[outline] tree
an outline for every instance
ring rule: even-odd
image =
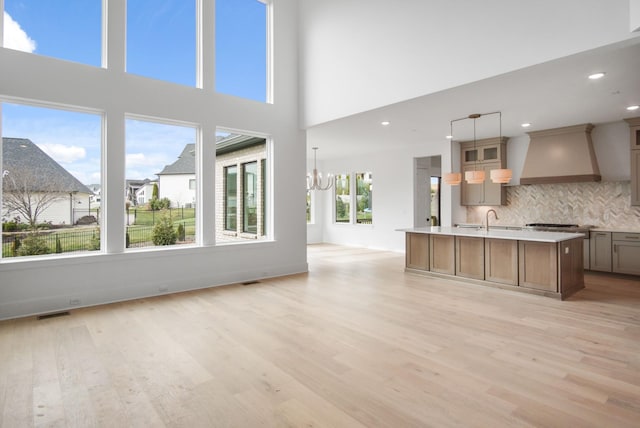
[[[64,186],[55,179],[42,180],[38,175],[38,170],[12,170],[3,173],[3,205],[7,210],[9,215],[18,214],[27,220],[32,230],[36,229],[39,216],[53,204],[58,201],[63,200],[69,197],[68,193],[60,190]]]
[[[152,195],[152,199],[158,199],[159,197],[159,189],[157,183],[155,183],[153,184]]]

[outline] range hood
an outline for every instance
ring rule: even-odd
[[[601,181],[601,177],[591,138],[592,123],[526,133],[531,137],[520,181],[520,184],[568,183],[575,182],[594,182]]]

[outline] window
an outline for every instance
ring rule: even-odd
[[[237,227],[237,219],[238,215],[237,210],[237,165],[233,165],[224,168],[225,186],[225,224],[224,229],[230,231],[236,231]]]
[[[350,223],[350,178],[349,174],[340,174],[335,176],[335,219],[337,223]]]
[[[257,196],[258,192],[257,179],[257,162],[252,162],[250,163],[243,164],[243,188],[244,192],[243,211],[243,232],[257,234]]]
[[[192,127],[144,120],[126,119],[126,169],[128,208],[125,216],[126,222],[127,244],[129,248],[195,243],[196,198],[195,185],[196,179],[196,129]],[[140,199],[135,197],[147,185],[151,190],[151,197],[143,204],[139,204]],[[149,178],[158,176],[158,182],[153,182]]]
[[[2,103],[2,188],[2,224],[3,234],[2,257],[14,257],[75,252],[100,249],[100,202],[96,194],[101,187],[101,161],[102,115],[82,112],[7,103]]]
[[[196,80],[196,0],[166,1],[159,5],[157,1],[143,0],[127,0],[127,30],[126,67],[128,72],[157,79],[190,86],[195,86]]]
[[[365,173],[356,173],[356,205],[357,209],[356,214],[356,222],[359,224],[372,224],[372,175],[369,171]]]
[[[267,42],[268,26],[268,6],[264,0],[216,0],[216,41],[215,48],[216,74],[215,78],[216,86],[216,91],[228,94],[263,102],[268,102],[267,85],[268,77]]]
[[[222,207],[222,214],[216,220],[216,241],[221,243],[228,242],[239,242],[265,238],[267,234],[267,181],[269,175],[267,169],[267,142],[266,138],[221,131],[217,134],[216,156],[216,206]]]
[[[101,67],[102,51],[102,0],[54,0],[40,1],[4,0],[4,47],[86,64]]]

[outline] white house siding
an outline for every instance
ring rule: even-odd
[[[72,195],[66,195],[53,203],[38,216],[37,223],[50,223],[54,225],[58,225],[65,224],[65,225],[74,224],[81,217],[88,214],[90,195],[85,193],[79,193]],[[23,222],[29,222],[26,218],[16,213],[8,213],[6,209],[3,209],[2,216],[3,219],[12,220],[17,217]],[[93,203],[92,207],[97,207],[97,203]]]
[[[136,203],[139,205],[143,205],[147,203],[152,199],[154,182],[150,182],[152,183],[144,184],[141,188],[136,191]]]
[[[176,174],[174,175],[160,175],[159,182],[159,198],[168,198],[171,202],[171,207],[176,208],[194,206],[196,202],[196,189],[189,189],[189,180],[195,180],[195,174]]]
[[[215,200],[216,208],[216,241],[219,242],[231,241],[256,240],[264,239],[266,234],[263,228],[263,219],[265,215],[263,211],[263,189],[265,184],[262,179],[262,160],[266,158],[266,148],[265,144],[261,144],[221,155],[216,156],[216,196]],[[257,161],[258,188],[257,191],[257,234],[252,234],[243,232],[243,215],[244,209],[242,164]],[[225,167],[237,165],[237,226],[236,231],[230,231],[224,230],[224,219],[225,211],[224,207],[225,199],[225,191],[224,187],[225,183],[224,175]]]

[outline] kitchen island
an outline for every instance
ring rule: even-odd
[[[546,232],[529,230],[492,230],[450,227],[424,227],[398,230],[406,233],[406,264],[405,271],[434,277],[453,278],[468,282],[563,299],[584,288],[583,259],[583,234],[575,233]]]

